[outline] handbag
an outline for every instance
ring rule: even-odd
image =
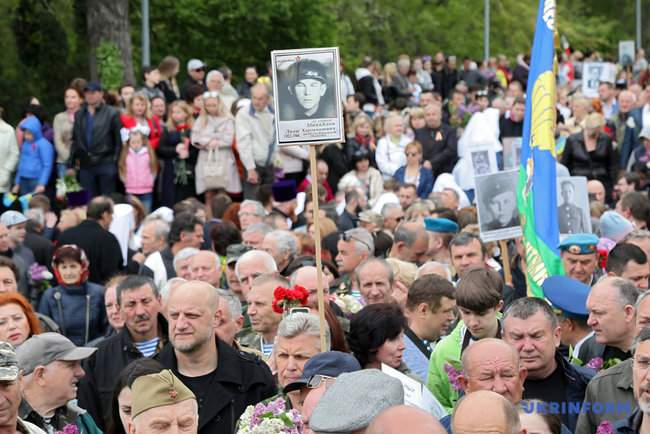
[[[203,180],[206,190],[218,189],[226,187],[226,166],[223,160],[219,161],[216,151],[212,148],[208,153],[204,166]]]

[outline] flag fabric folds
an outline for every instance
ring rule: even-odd
[[[556,81],[554,71],[555,0],[540,0],[527,87],[527,96],[517,193],[517,199],[523,233],[526,261],[526,276],[529,295],[543,297],[542,283],[548,276],[564,274],[558,249],[559,239],[559,230],[557,214],[556,181],[556,163],[557,159],[555,143],[556,108]]]

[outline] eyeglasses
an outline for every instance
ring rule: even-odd
[[[373,252],[373,248],[366,242],[345,232],[341,233],[339,238],[340,240],[345,242],[349,242],[353,240],[359,242],[363,244],[368,248],[371,253]]]
[[[220,96],[218,92],[216,91],[208,91],[203,93],[203,98],[219,98]]]
[[[335,377],[326,376],[324,375],[318,375],[318,374],[311,377],[310,378],[307,383],[307,388],[313,389],[317,388],[327,380],[330,379],[335,379]]]

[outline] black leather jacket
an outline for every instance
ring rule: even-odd
[[[92,135],[91,143],[87,143],[87,138],[86,131],[88,119],[87,118],[87,105],[85,104],[75,114],[70,159],[70,165],[74,167],[75,161],[79,161],[81,167],[94,166],[107,163],[116,163],[122,146],[120,131],[122,127],[118,112],[112,107],[102,104],[97,107],[93,116]]]

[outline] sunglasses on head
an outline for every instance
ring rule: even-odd
[[[360,239],[349,234],[344,232],[340,234],[340,238],[339,239],[345,242],[349,242],[353,240],[361,243],[364,245],[372,252],[373,250],[370,245],[366,242]]]

